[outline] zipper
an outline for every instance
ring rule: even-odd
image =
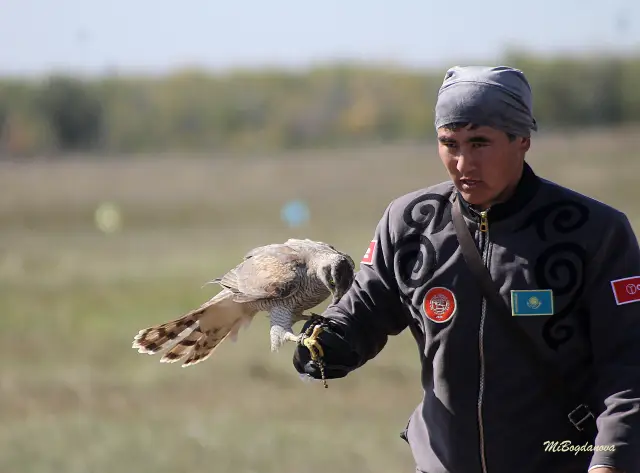
[[[484,338],[484,325],[486,314],[487,301],[483,296],[482,301],[481,315],[479,333],[479,347],[480,369],[479,392],[477,410],[479,432],[482,472],[487,473],[487,469],[485,451],[485,444],[483,423],[482,408],[485,380]],[[488,258],[490,242],[489,241],[488,210],[480,211],[480,247],[482,254],[482,260],[487,269],[489,263]]]
[[[488,230],[488,219],[487,215],[488,209],[484,211],[480,212],[480,231],[486,233]]]

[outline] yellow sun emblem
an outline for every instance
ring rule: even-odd
[[[541,306],[541,302],[539,298],[535,296],[531,296],[527,301],[527,306],[532,309],[536,309],[540,307]]]

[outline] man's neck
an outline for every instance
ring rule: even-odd
[[[511,185],[505,189],[493,200],[487,203],[478,205],[472,205],[471,207],[480,212],[488,210],[495,205],[507,202],[514,194],[516,190],[519,181]]]
[[[490,202],[478,205],[472,205],[471,207],[475,210],[481,212],[488,210],[495,205],[503,203],[508,201],[515,193],[518,186],[522,179],[524,171],[524,165],[520,167],[517,179],[509,185],[499,194]]]

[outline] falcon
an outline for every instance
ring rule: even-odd
[[[292,328],[296,322],[307,320],[312,316],[303,312],[316,306],[332,295],[332,303],[338,302],[350,287],[354,279],[355,264],[352,258],[328,244],[307,239],[290,239],[283,243],[270,244],[255,248],[247,253],[239,264],[222,276],[208,282],[218,284],[223,289],[206,303],[174,320],[141,330],[134,338],[133,347],[141,353],[154,354],[164,352],[160,362],[173,363],[183,359],[182,367],[192,366],[209,358],[217,347],[227,338],[236,341],[240,328],[247,327],[259,312],[267,312],[270,318],[270,347],[272,352],[276,351],[287,341],[302,343],[314,353],[323,351],[315,339],[320,331],[316,330],[311,334],[294,334]]]

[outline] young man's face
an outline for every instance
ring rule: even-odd
[[[504,132],[487,126],[476,127],[469,125],[463,128],[452,129],[438,128],[438,149],[440,157],[456,187],[467,202],[484,210],[494,203],[508,198],[518,182],[523,168],[524,157],[530,146],[530,138],[515,138],[512,142]]]

